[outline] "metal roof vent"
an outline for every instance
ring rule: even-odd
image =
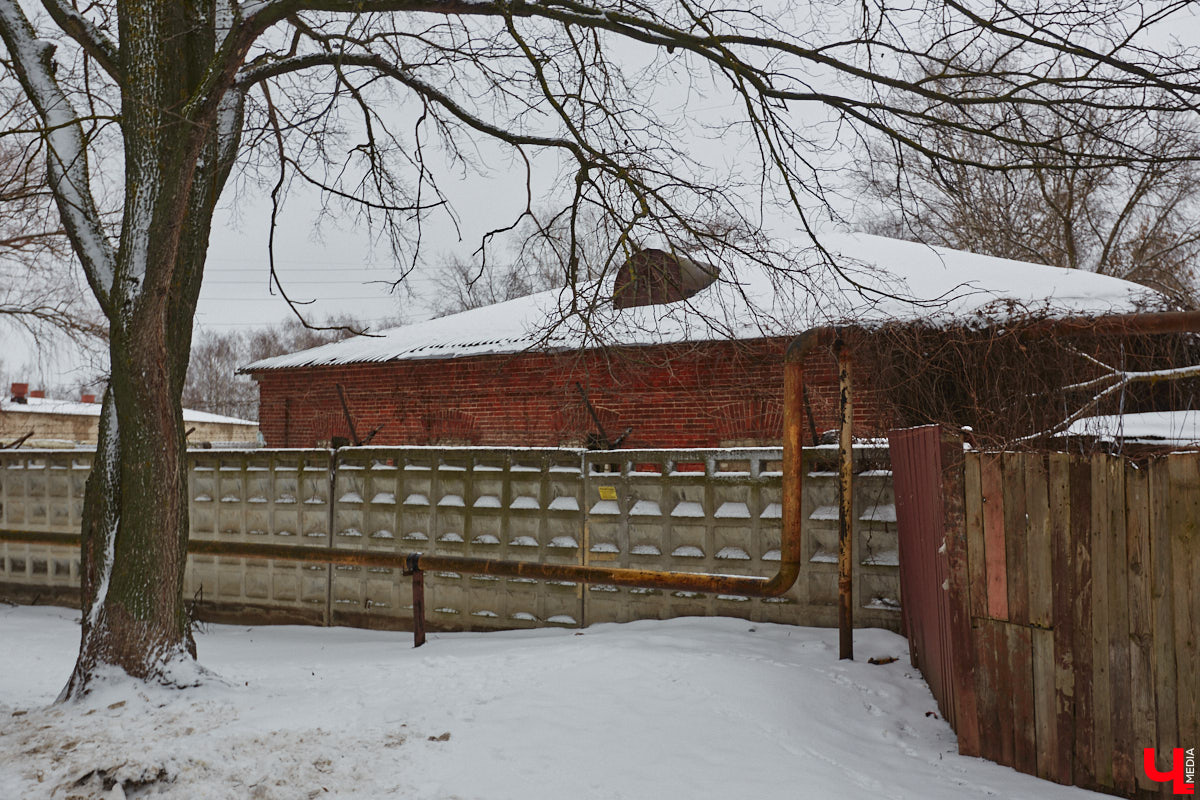
[[[719,268],[658,249],[642,249],[633,254],[618,270],[614,285],[613,304],[616,309],[672,303],[691,297],[715,281],[719,273]]]

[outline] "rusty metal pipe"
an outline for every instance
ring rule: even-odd
[[[1079,316],[1054,319],[1043,319],[1014,328],[1016,334],[1033,338],[1050,334],[1067,336],[1090,335],[1162,334],[1200,332],[1200,311],[1178,311],[1173,312],[1139,313],[1099,316]]]
[[[1011,335],[1035,339],[1049,335],[1068,336],[1096,335],[1103,336],[1138,334],[1152,335],[1178,333],[1200,333],[1200,311],[1173,311],[1120,314],[1097,316],[1084,315],[1055,318],[1043,318],[1027,322],[1018,321],[1009,326],[1003,326]],[[878,325],[849,325],[841,327],[842,331],[856,330],[866,334],[893,326],[908,326],[918,323],[895,322]],[[795,341],[822,330],[836,331],[840,328],[830,327],[807,332]]]
[[[426,643],[425,620],[424,572],[415,566],[416,558],[410,557],[408,568],[405,573],[410,575],[413,600],[412,610],[413,614],[413,626],[414,648],[422,646]]]
[[[783,540],[799,548],[801,523],[802,451],[798,445],[800,411],[802,407],[803,375],[802,362],[817,346],[829,346],[842,339],[844,333],[854,330],[868,335],[874,326],[847,325],[843,326],[827,325],[809,329],[795,338],[790,344],[785,354],[784,415],[784,451]],[[1098,316],[1075,316],[1041,320],[1013,327],[1014,335],[1033,338],[1055,335],[1062,336],[1192,333],[1200,332],[1200,311],[1180,311],[1176,312],[1138,313]],[[792,423],[796,426],[796,446],[789,447]],[[798,566],[800,560],[799,549],[793,555]]]
[[[679,573],[649,570],[502,560],[417,553],[389,552],[193,539],[188,542],[189,554],[229,558],[289,560],[304,563],[396,569],[408,573],[423,571],[454,572],[504,577],[606,584],[636,587],[764,596],[769,591],[776,591],[771,582],[786,592],[795,578],[786,579],[704,573]],[[79,546],[79,536],[74,534],[10,531],[0,531],[0,541],[12,543]]]
[[[327,547],[287,546],[190,539],[189,552],[200,555],[299,561],[313,563],[461,572],[475,574],[557,580],[764,597],[777,597],[787,592],[797,579],[802,561],[802,499],[803,361],[816,347],[831,344],[841,333],[857,326],[828,326],[815,327],[796,337],[786,349],[784,371],[783,479],[781,553],[780,570],[772,577],[673,572],[578,565],[512,561],[424,554],[342,550]],[[1021,335],[1167,333],[1200,331],[1200,312],[1167,312],[1156,314],[1132,314],[1103,317],[1072,317],[1036,322],[1020,330]],[[78,546],[78,535],[0,530],[0,542]]]

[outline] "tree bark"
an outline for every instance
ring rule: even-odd
[[[109,310],[111,377],[104,398],[98,448],[85,493],[82,530],[83,621],[79,657],[63,698],[86,694],[92,681],[112,667],[139,679],[182,685],[195,682],[195,647],[183,598],[188,536],[187,459],[181,397],[189,359],[192,329],[214,206],[232,165],[223,154],[236,148],[221,147],[217,105],[205,120],[185,119],[182,109],[202,80],[215,48],[214,5],[161,1],[123,4],[121,42],[137,42],[138,54],[122,53],[122,119],[126,180],[125,209]]]

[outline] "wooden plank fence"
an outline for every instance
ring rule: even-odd
[[[984,757],[1046,779],[1129,797],[1171,796],[1171,786],[1150,780],[1142,768],[1143,748],[1156,747],[1159,770],[1170,770],[1172,749],[1200,747],[1200,458],[1200,453],[1177,453],[1136,462],[1106,455],[962,452],[961,443],[933,428],[892,433],[905,619],[917,667],[949,663],[954,674],[948,678],[939,665],[930,684],[943,712],[957,732],[961,752]],[[920,601],[927,593],[909,591],[908,582],[945,574],[944,597]],[[937,525],[928,524],[930,504],[943,509]]]

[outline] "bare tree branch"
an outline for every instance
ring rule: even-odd
[[[81,46],[113,80],[119,83],[122,78],[119,66],[120,57],[116,46],[103,31],[75,8],[64,0],[42,0],[43,6],[60,28]]]
[[[94,292],[107,314],[115,270],[115,252],[105,232],[91,191],[86,141],[77,113],[56,79],[52,63],[53,45],[38,38],[16,0],[4,0],[0,5],[0,35],[12,59],[15,71],[29,99],[37,110],[45,126],[49,183],[57,201],[62,220]]]

